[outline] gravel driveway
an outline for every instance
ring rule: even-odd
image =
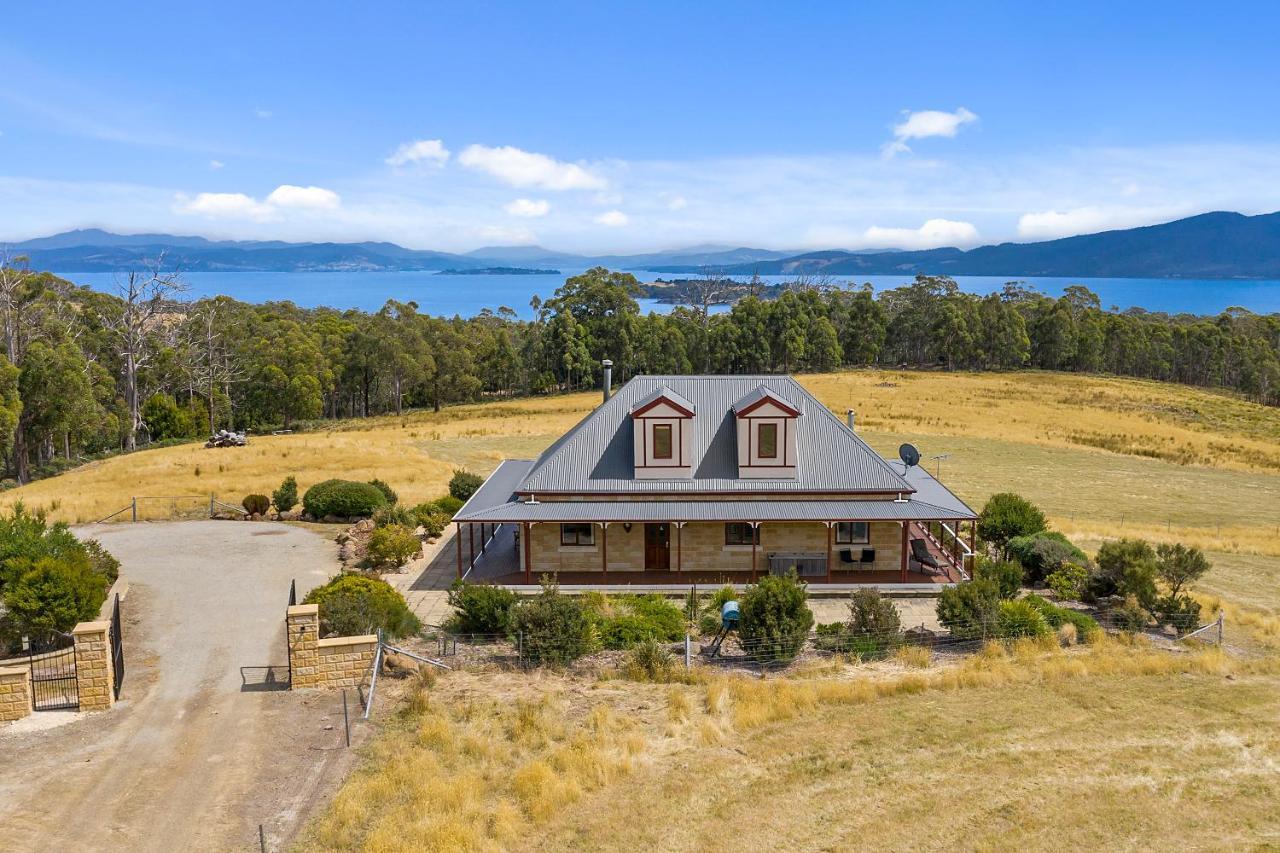
[[[120,560],[131,587],[124,606],[127,676],[120,704],[109,713],[79,714],[68,724],[40,731],[0,730],[0,836],[8,850],[89,850],[258,849],[258,823],[265,824],[269,848],[288,840],[311,809],[339,781],[352,752],[342,748],[342,698],[339,693],[243,690],[241,667],[285,666],[283,619],[290,579],[297,578],[299,595],[338,571],[334,543],[310,531],[279,524],[196,521],[96,526],[77,532],[97,539]],[[246,670],[250,682],[262,682],[263,669]]]

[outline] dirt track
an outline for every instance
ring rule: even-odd
[[[9,850],[89,850],[258,849],[258,823],[264,824],[270,850],[288,841],[314,806],[338,783],[353,753],[344,749],[341,694],[244,689],[241,668],[251,685],[263,682],[266,665],[278,665],[282,678],[286,661],[282,620],[290,578],[298,578],[299,595],[337,570],[334,545],[316,534],[286,525],[200,521],[94,527],[81,533],[99,538],[121,561],[131,586],[124,609],[127,674],[121,702],[109,713],[81,714],[71,723],[37,732],[0,731],[0,834]]]

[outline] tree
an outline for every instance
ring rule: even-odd
[[[1156,553],[1146,541],[1138,539],[1123,539],[1103,542],[1096,555],[1096,567],[1089,580],[1087,591],[1092,598],[1111,596],[1132,596],[1146,611],[1151,611],[1155,606],[1157,595],[1155,583],[1157,575]]]
[[[164,272],[162,257],[147,270],[127,273],[123,280],[117,282],[116,291],[119,300],[106,324],[113,336],[116,350],[122,362],[123,394],[129,412],[130,424],[126,439],[126,450],[136,449],[138,431],[144,426],[141,411],[143,393],[139,381],[139,372],[154,356],[157,350],[155,337],[157,317],[171,309],[173,299],[187,288],[178,271]]]
[[[700,334],[700,349],[702,356],[701,369],[703,373],[711,373],[711,352],[709,343],[712,307],[727,301],[741,289],[737,283],[716,271],[707,269],[700,276],[683,282],[676,290],[677,304],[689,306],[695,313]]]
[[[19,370],[4,356],[0,355],[0,457],[7,457],[13,448],[14,438],[23,406],[19,391]]]
[[[1211,564],[1199,548],[1185,546],[1180,543],[1158,545],[1156,549],[1156,574],[1167,587],[1172,598],[1178,598],[1184,587],[1188,587],[1196,582],[1210,570]]]
[[[977,531],[982,540],[995,548],[1005,560],[1009,558],[1008,541],[1017,536],[1027,536],[1045,530],[1046,522],[1044,514],[1031,502],[1014,493],[998,493],[989,498],[979,515]]]

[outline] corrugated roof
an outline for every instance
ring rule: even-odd
[[[913,501],[927,503],[936,507],[943,511],[951,513],[950,517],[960,519],[969,519],[976,518],[976,513],[945,486],[920,466],[907,467],[900,461],[889,461],[890,465],[900,472],[905,468],[904,477],[917,490],[912,497]]]
[[[629,411],[634,413],[661,399],[666,399],[678,407],[686,410],[696,415],[696,408],[695,404],[663,385],[656,388],[633,404]]]
[[[457,512],[454,517],[460,520],[466,515],[482,512],[508,503],[516,499],[515,490],[534,464],[531,460],[503,460],[495,470]]]
[[[950,520],[972,517],[971,513],[942,508],[917,500],[784,500],[634,501],[543,501],[535,503],[516,501],[479,512],[455,515],[455,520],[473,522],[589,522],[596,521],[638,522],[861,521]]]
[[[786,408],[801,411],[794,403],[780,397],[765,386],[759,385],[744,397],[738,400],[732,407],[735,413],[741,413],[752,408],[762,401],[769,400],[779,403]]]
[[[600,492],[659,493],[742,491],[798,492],[910,492],[913,487],[828,409],[789,376],[639,376],[629,382],[542,454],[517,490],[524,493],[596,493]],[[635,479],[631,408],[664,386],[692,402],[698,414],[692,419],[693,475],[690,479]],[[793,479],[740,479],[738,475],[734,405],[762,388],[805,415],[797,420],[797,476]]]

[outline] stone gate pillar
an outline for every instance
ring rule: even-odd
[[[0,667],[0,723],[21,719],[32,713],[32,695],[30,687],[30,666]]]
[[[291,669],[291,690],[320,686],[320,677],[317,652],[319,639],[319,606],[315,604],[294,605],[287,609],[286,626]]]
[[[110,644],[110,621],[78,623],[73,630],[77,685],[79,693],[79,708],[83,711],[109,710],[114,702],[113,663]]]

